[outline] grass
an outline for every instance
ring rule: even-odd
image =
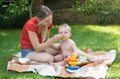
[[[103,50],[108,51],[112,49],[116,49],[117,51],[117,55],[115,60],[111,66],[109,68],[107,72],[106,78],[104,79],[119,79],[120,75],[119,70],[120,72],[120,61],[119,63],[120,55],[119,57],[120,51],[120,26],[116,25],[98,26],[100,25],[71,25],[72,29],[72,37],[71,37],[76,43],[79,49],[84,50],[86,48],[90,48],[94,51],[99,51]],[[0,30],[0,79],[60,79],[62,78],[49,77],[45,77],[37,74],[31,73],[24,73],[10,72],[6,71],[8,58],[12,57],[15,54],[20,51],[20,44],[19,46],[20,36],[21,30],[20,29],[14,30],[10,30],[10,29],[8,30]],[[57,26],[56,26],[52,29],[51,33],[51,37],[52,36],[57,33]]]

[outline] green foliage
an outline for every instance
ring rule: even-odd
[[[0,0],[0,6],[1,4],[0,10],[1,14],[0,12],[0,17],[1,23],[0,21],[1,27],[0,28],[9,28],[13,27],[13,28],[17,27],[18,28],[23,27],[21,26],[23,25],[21,21],[22,19],[24,24],[24,20],[25,22],[27,18],[28,20],[29,15],[28,14],[30,7],[28,0],[10,0],[12,1],[8,3],[6,2],[4,1],[6,0],[2,0],[1,2]]]
[[[93,14],[98,16],[96,17],[100,18],[98,19],[100,23],[104,23],[106,20],[110,19],[114,16],[116,16],[120,17],[120,13],[119,15],[120,11],[120,7],[119,3],[120,5],[120,0],[85,0],[84,3],[79,2],[83,0],[78,1],[80,0],[77,0],[73,5],[73,9],[76,10],[80,11],[82,13],[90,15]]]
[[[78,10],[81,12],[85,13],[86,14],[105,14],[116,13],[117,10],[120,10],[120,4],[119,6],[120,2],[119,0],[113,0],[115,1],[111,0],[85,0],[85,2],[81,4],[80,1],[77,0],[75,3],[74,5],[73,3],[73,9]]]
[[[96,21],[94,22],[99,22],[94,24],[102,24],[109,23],[109,24],[112,22],[106,22],[109,21],[116,20],[116,18],[118,18],[117,21],[118,22],[113,24],[119,24],[119,21],[118,21],[120,17],[120,0],[76,0],[74,1],[70,0],[72,1],[65,0],[57,2],[56,0],[52,0],[52,1],[51,5],[52,3],[53,8],[51,8],[52,10],[55,6],[58,10],[58,8],[64,8],[66,10],[70,5],[70,8],[68,8],[73,10],[73,12],[76,10],[82,13],[90,16],[91,15],[95,15],[95,17],[97,17]],[[29,11],[32,7],[32,5],[36,4],[33,2],[34,4],[33,4],[29,1],[35,1],[33,0],[0,0],[0,28],[6,29],[7,28],[21,28],[24,24],[29,18],[30,17],[29,15]],[[44,3],[48,3],[49,4],[51,0],[44,0]],[[3,4],[7,1],[12,1],[8,4]],[[53,5],[53,3],[56,4],[60,4],[61,2],[61,5],[57,6],[59,5]],[[55,19],[57,19],[59,22],[59,18],[58,20],[56,16]],[[39,0],[37,1],[41,1],[43,0]],[[77,18],[72,18],[75,19]],[[70,20],[65,20],[68,21]],[[63,5],[64,3],[64,7]],[[72,9],[71,7],[72,5]]]

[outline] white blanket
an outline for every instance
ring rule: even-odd
[[[106,53],[108,54],[101,55],[97,55],[99,58],[99,60],[89,63],[81,67],[80,68],[79,70],[73,73],[67,71],[66,68],[63,67],[58,65],[52,66],[46,63],[40,63],[33,61],[31,61],[31,63],[27,65],[23,65],[19,63],[15,63],[12,61],[16,59],[14,58],[13,57],[10,61],[9,59],[7,69],[9,71],[24,72],[28,72],[33,71],[31,72],[37,73],[44,76],[54,76],[66,78],[70,77],[73,78],[77,77],[82,78],[93,78],[98,79],[102,78],[104,79],[107,73],[108,68],[109,68],[108,66],[112,64],[116,57],[116,50],[112,50],[108,52]],[[16,57],[20,56],[21,55],[16,55]]]

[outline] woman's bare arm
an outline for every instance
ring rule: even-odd
[[[28,31],[29,37],[34,49],[37,51],[35,52],[38,52],[42,50],[44,50],[48,47],[54,42],[55,42],[55,41],[60,39],[59,36],[54,36],[54,37],[49,39],[45,42],[43,43],[39,43],[39,41],[37,37],[36,33],[32,32],[33,31]]]

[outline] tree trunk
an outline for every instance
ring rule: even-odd
[[[30,0],[30,8],[29,12],[30,18],[32,18],[34,14],[33,15],[34,11],[32,10],[35,10],[39,8],[40,7],[42,7],[40,6],[44,4],[43,0]]]
[[[40,6],[44,4],[44,0],[33,0],[34,2],[34,9],[39,9],[37,8],[42,7]]]

